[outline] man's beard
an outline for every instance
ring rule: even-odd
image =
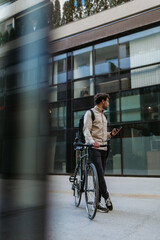
[[[102,110],[107,110],[108,109],[108,105],[107,107],[104,103],[102,107],[104,109]]]

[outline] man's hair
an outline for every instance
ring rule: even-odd
[[[94,97],[95,104],[98,104],[102,102],[102,100],[105,100],[106,102],[107,97],[109,100],[109,97],[110,99],[109,94],[103,93],[97,93]]]

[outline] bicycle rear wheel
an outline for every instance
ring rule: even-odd
[[[74,175],[74,181],[73,185],[74,191],[74,202],[76,207],[78,207],[80,205],[82,193],[82,182],[81,175],[82,177],[81,167],[79,163],[76,167]]]
[[[98,202],[99,196],[99,188],[98,177],[96,169],[94,165],[94,164],[90,163],[92,164],[87,164],[86,169],[85,188],[85,192],[86,208],[88,215],[89,219],[91,219],[91,220],[95,217],[97,209]]]

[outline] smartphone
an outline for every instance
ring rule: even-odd
[[[122,126],[120,126],[116,128],[116,132],[117,131],[122,129]]]

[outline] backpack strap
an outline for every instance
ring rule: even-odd
[[[92,123],[95,119],[95,115],[92,109],[89,109],[90,113],[91,111]]]

